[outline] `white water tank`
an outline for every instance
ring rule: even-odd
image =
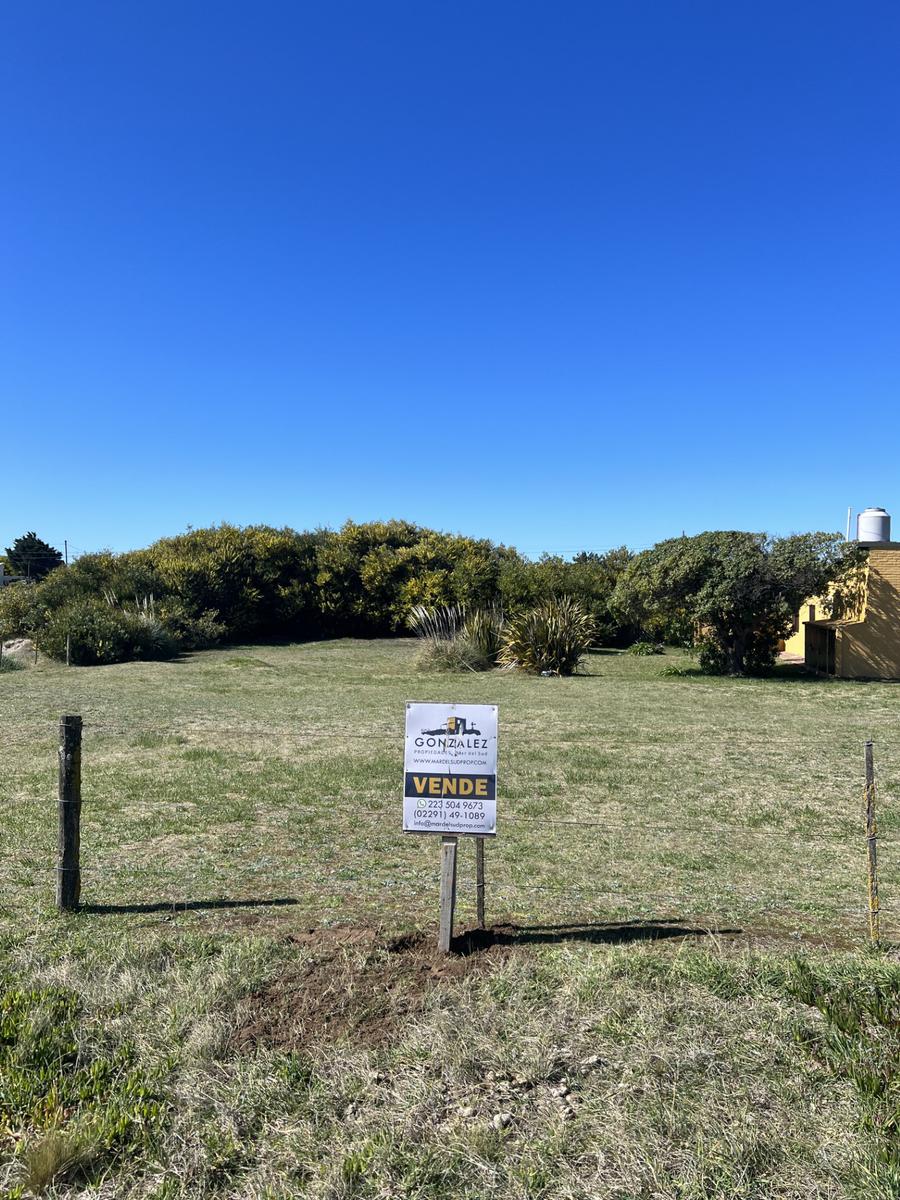
[[[884,508],[877,507],[869,507],[858,514],[857,537],[858,541],[867,543],[876,542],[889,542],[891,535],[891,518]]]

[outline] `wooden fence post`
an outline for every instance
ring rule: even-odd
[[[441,841],[440,906],[439,952],[449,953],[452,937],[456,894],[457,850],[458,840],[456,836],[444,836]]]
[[[477,924],[480,929],[485,929],[485,880],[484,837],[476,837],[475,841],[476,855],[476,906]]]
[[[78,908],[81,887],[80,864],[81,766],[82,716],[68,715],[60,718],[59,763],[58,843],[57,887],[56,900],[59,911],[72,911]]]
[[[880,939],[880,922],[877,862],[877,828],[875,806],[875,786],[873,742],[869,739],[865,744],[865,772],[866,776],[865,795],[866,837],[867,842],[869,935],[872,942],[877,943]]]

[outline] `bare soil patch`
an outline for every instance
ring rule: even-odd
[[[490,969],[511,951],[507,939],[490,940],[488,931],[479,931],[479,946],[469,946],[463,933],[458,940],[460,952],[444,955],[437,953],[435,931],[417,932],[386,941],[375,927],[351,926],[292,934],[287,941],[315,950],[315,959],[287,969],[243,1002],[238,1025],[228,1043],[237,1053],[248,1053],[259,1047],[290,1052],[318,1042],[353,1036],[354,1045],[370,1048],[388,1041],[404,1020],[421,1009],[430,992],[443,981]]]
[[[710,930],[674,921],[537,925],[498,924],[484,929],[462,930],[454,939],[450,955],[438,953],[436,930],[417,931],[390,939],[378,927],[362,925],[313,928],[290,934],[286,942],[312,951],[314,958],[289,967],[243,1002],[229,1047],[239,1053],[249,1053],[259,1047],[291,1052],[322,1041],[352,1037],[356,1046],[371,1048],[390,1040],[396,1030],[423,1006],[428,996],[441,982],[491,970],[511,953],[523,953],[535,945],[573,941],[611,944],[647,940],[679,940],[710,936]],[[717,931],[728,939],[742,932],[734,929]]]

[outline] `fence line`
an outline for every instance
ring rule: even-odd
[[[213,727],[224,733],[271,731],[271,727],[261,721],[254,722],[240,721],[222,724],[221,715],[207,707],[192,715],[180,715],[174,725],[159,726],[160,715],[152,710],[144,714],[149,725],[145,728],[131,724],[125,725],[99,718],[84,717],[84,729],[131,736],[143,733],[176,733],[178,728]],[[294,726],[295,735],[332,736],[370,741],[379,736],[402,744],[405,735],[394,721],[370,725],[365,733],[348,732],[341,724]],[[776,732],[760,731],[754,739],[766,750],[814,748],[818,740],[814,737],[782,735]],[[595,744],[591,737],[576,736],[572,737],[554,737],[548,744],[594,750]],[[16,724],[19,731],[49,732],[46,718],[36,712],[31,722],[21,721]],[[634,731],[627,736],[613,737],[606,745],[612,750],[641,743]],[[509,734],[532,729],[531,725],[504,721],[500,725],[500,733]],[[862,731],[843,732],[838,740],[850,747],[857,743]],[[654,737],[649,744],[664,754],[667,748]],[[60,697],[71,697],[72,689],[60,690]],[[742,757],[745,752],[734,750],[735,756]]]
[[[513,810],[501,816],[503,825],[600,830],[610,835],[610,847],[614,836],[623,833],[636,840],[648,837],[717,839],[730,846],[752,839],[764,838],[778,847],[803,846],[808,852],[840,845],[849,850],[857,848],[863,853],[861,831],[848,828],[817,829],[807,834],[777,826],[749,828],[735,825],[711,826],[646,824],[635,821],[588,819],[571,816],[529,816],[515,813],[516,800],[508,801]],[[605,887],[568,879],[565,883],[544,883],[508,877],[509,864],[491,854],[497,874],[489,879],[488,902],[504,904],[507,897],[551,895],[620,897],[639,904],[648,901],[674,901],[680,908],[698,906],[708,912],[710,907],[725,909],[772,911],[774,905],[789,905],[794,912],[810,903],[799,894],[751,891],[748,895],[733,887],[721,892],[704,892],[702,888],[677,892],[644,890],[640,885],[628,886],[625,881],[607,878]],[[378,879],[371,874],[353,874],[340,867],[331,872],[323,862],[290,868],[263,857],[257,865],[241,864],[247,872],[266,871],[270,880],[304,879],[315,876],[314,895],[329,898],[346,894],[354,885],[363,884],[368,890],[413,895],[424,894],[428,885],[407,879]],[[88,878],[160,876],[160,867],[150,864],[90,862],[90,855],[82,870]],[[273,813],[283,812],[288,820],[309,813],[325,818],[321,806],[326,803],[345,805],[350,795],[319,795],[318,804],[296,804],[282,800]],[[193,724],[182,722],[179,728],[198,734],[213,729],[219,737],[258,733],[267,728],[261,725],[223,726],[207,716]],[[371,733],[348,735],[338,727],[301,730],[292,738],[279,739],[285,744],[303,743],[311,737],[339,736],[377,743],[381,731],[376,726]],[[142,737],[178,736],[148,729],[88,723],[84,727],[90,733],[105,733],[129,739],[130,744]],[[0,747],[6,749],[27,746],[33,752],[44,751],[43,738],[50,742],[50,731],[44,726],[30,735],[19,727],[16,737],[3,737]],[[871,809],[867,830],[870,867],[874,867],[874,789],[870,742],[867,747],[866,793]],[[334,833],[305,831],[304,849],[314,850],[333,845],[336,837],[347,837],[346,823]],[[392,811],[388,808],[353,808],[342,809],[341,817],[383,819]],[[839,907],[827,903],[827,917],[858,916],[868,910],[861,902],[859,906]],[[666,863],[656,865],[657,879],[667,882],[688,868]],[[800,876],[803,882],[836,885],[833,877],[804,868]],[[870,879],[869,913],[878,915],[877,880]],[[40,876],[54,872],[53,866],[21,866],[21,873]],[[385,740],[397,748],[404,741],[394,725]],[[56,868],[56,873],[76,871],[82,864],[72,867],[71,853],[66,865]],[[70,823],[71,810],[60,807],[61,847],[64,810]],[[271,831],[271,826],[250,824],[250,830]],[[193,886],[193,878],[177,882],[174,887]],[[222,874],[233,878],[233,867],[225,865]],[[15,886],[29,888],[35,885],[17,879]],[[69,896],[69,902],[59,907],[75,907],[78,901]],[[877,940],[877,920],[872,922],[873,939]],[[882,844],[893,845],[894,841],[881,835]],[[579,745],[578,739],[553,743]],[[64,718],[63,723],[76,721],[80,725],[79,718]],[[854,775],[854,791],[861,779]]]
[[[700,837],[733,837],[737,839],[756,837],[776,840],[781,845],[826,845],[837,843],[850,846],[858,836],[858,830],[850,829],[785,834],[785,826],[758,827],[750,828],[738,825],[711,827],[707,826],[645,825],[633,822],[623,823],[614,821],[584,820],[576,818],[530,817],[504,812],[501,819],[503,824],[532,824],[556,827],[575,827],[607,830],[613,833],[625,832],[633,834],[659,834],[675,836],[688,835]],[[309,812],[321,814],[321,807],[310,804],[290,804],[282,802],[274,806],[272,811],[289,810],[290,814]],[[362,809],[354,807],[351,815],[382,818],[391,812],[391,808],[377,809]],[[879,828],[878,841],[883,843],[894,838],[900,843],[900,828]],[[319,797],[320,804],[349,802],[353,798],[347,794],[324,794]],[[23,803],[44,804],[40,797],[28,797]]]
[[[494,898],[505,892],[521,897],[536,893],[564,895],[573,894],[589,896],[617,896],[634,901],[649,900],[671,900],[683,905],[691,898],[682,892],[650,891],[639,888],[603,887],[577,883],[557,884],[544,884],[529,882],[501,881],[492,883],[488,894]],[[343,875],[340,880],[323,879],[321,874],[317,875],[315,893],[309,897],[312,903],[317,895],[340,895],[345,893],[347,884],[362,884],[374,890],[391,891],[403,890],[411,893],[432,894],[432,884],[424,879],[417,885],[401,879],[378,879],[366,874]],[[703,893],[692,898],[703,904],[720,901],[765,911],[776,904],[797,905],[799,898],[795,893],[775,893],[742,895],[732,890],[721,892]],[[81,864],[82,876],[102,877],[112,875],[138,876],[151,873],[151,868],[121,866],[106,868]],[[304,878],[314,871],[312,864],[308,869],[288,868],[270,872],[269,877],[274,880]],[[856,905],[829,908],[829,915],[861,916],[869,912],[866,903],[861,901]],[[44,875],[56,874],[56,868],[47,866],[33,869]],[[213,906],[217,900],[210,898],[208,903]],[[0,906],[8,902],[2,898]],[[194,882],[190,879],[178,882]]]

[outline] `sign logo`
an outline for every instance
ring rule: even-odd
[[[455,736],[479,736],[481,731],[473,725],[469,725],[467,716],[451,716],[447,718],[445,727],[440,727],[436,729],[422,729],[421,734],[428,736],[438,736],[442,735]]]

